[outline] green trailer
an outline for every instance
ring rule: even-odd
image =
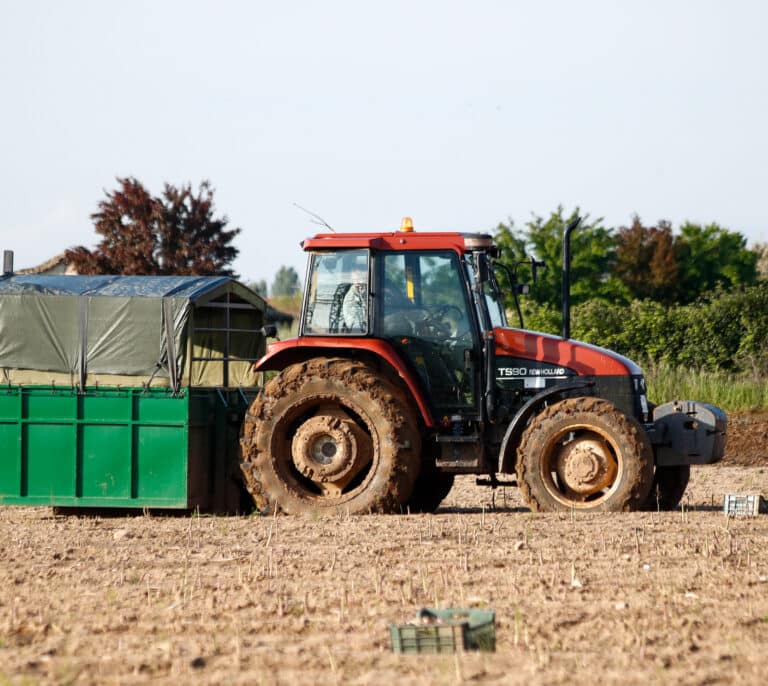
[[[28,276],[0,277],[0,504],[95,508],[161,508],[236,512],[250,502],[240,482],[238,436],[244,413],[258,390],[258,377],[251,364],[264,353],[263,327],[266,304],[257,294],[227,277]]]

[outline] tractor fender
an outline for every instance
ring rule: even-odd
[[[272,343],[268,346],[267,353],[254,364],[254,371],[281,370],[290,365],[307,359],[329,355],[354,359],[364,352],[376,357],[386,363],[404,383],[417,406],[425,425],[430,428],[435,426],[434,419],[418,378],[406,365],[393,346],[383,340],[363,337],[328,337],[315,336],[296,338]]]
[[[552,386],[533,396],[515,414],[508,426],[501,444],[499,455],[498,473],[515,473],[516,450],[520,437],[532,416],[539,411],[543,403],[550,400],[557,399],[573,391],[579,391],[594,386],[594,381],[585,379],[577,379]]]

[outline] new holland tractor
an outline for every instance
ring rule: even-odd
[[[261,512],[316,513],[418,512],[435,510],[448,493],[457,474],[478,474],[478,482],[493,486],[516,483],[531,510],[619,511],[676,507],[683,496],[692,465],[718,462],[724,455],[726,416],[720,409],[699,401],[674,401],[656,406],[648,401],[642,369],[618,353],[569,339],[568,288],[564,288],[564,324],[562,337],[509,327],[501,285],[522,292],[513,271],[498,262],[499,252],[490,235],[478,233],[416,232],[407,217],[399,231],[384,233],[321,233],[302,242],[309,259],[297,338],[273,342],[255,369],[274,373],[248,409],[241,432],[241,467],[248,490]],[[577,221],[566,228],[564,244],[564,282],[569,281],[569,236]]]

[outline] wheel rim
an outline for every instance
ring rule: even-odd
[[[623,460],[618,447],[608,434],[597,427],[585,425],[576,427],[572,426],[554,436],[546,446],[545,454],[541,462],[541,478],[546,488],[555,499],[569,507],[578,508],[591,508],[608,499],[620,480],[623,467]]]
[[[291,451],[292,461],[296,470],[326,497],[341,497],[346,488],[372,460],[372,442],[362,429],[350,418],[336,415],[316,415],[301,423],[292,440]]]
[[[310,400],[301,400],[287,410],[272,434],[271,452],[275,469],[296,497],[320,505],[337,505],[352,498],[363,490],[374,475],[378,457],[376,446],[376,429],[363,410],[345,399],[344,403],[333,397],[317,397]]]

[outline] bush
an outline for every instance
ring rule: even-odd
[[[524,321],[524,328],[533,331],[557,334],[561,333],[561,313],[544,304],[539,304],[531,300],[525,300],[521,305]],[[512,326],[517,327],[520,323],[516,312],[508,314],[509,321]]]
[[[649,385],[649,397],[657,403],[676,398],[702,398],[727,410],[756,410],[768,407],[768,283],[762,282],[755,286],[729,292],[715,291],[689,305],[666,306],[651,300],[636,300],[626,306],[595,298],[573,308],[571,330],[573,338],[615,351],[636,361],[644,368]],[[550,307],[524,301],[523,308],[526,329],[559,335],[562,329],[561,312]],[[510,318],[516,324],[517,316]]]
[[[762,284],[733,292],[714,292],[692,304],[667,307],[650,300],[634,301],[628,307],[594,299],[573,309],[572,332],[574,338],[614,350],[631,358],[713,371],[720,370],[751,373],[762,377],[768,372],[768,284]],[[548,319],[539,312],[535,318],[546,323]],[[546,330],[556,333],[552,326]]]

